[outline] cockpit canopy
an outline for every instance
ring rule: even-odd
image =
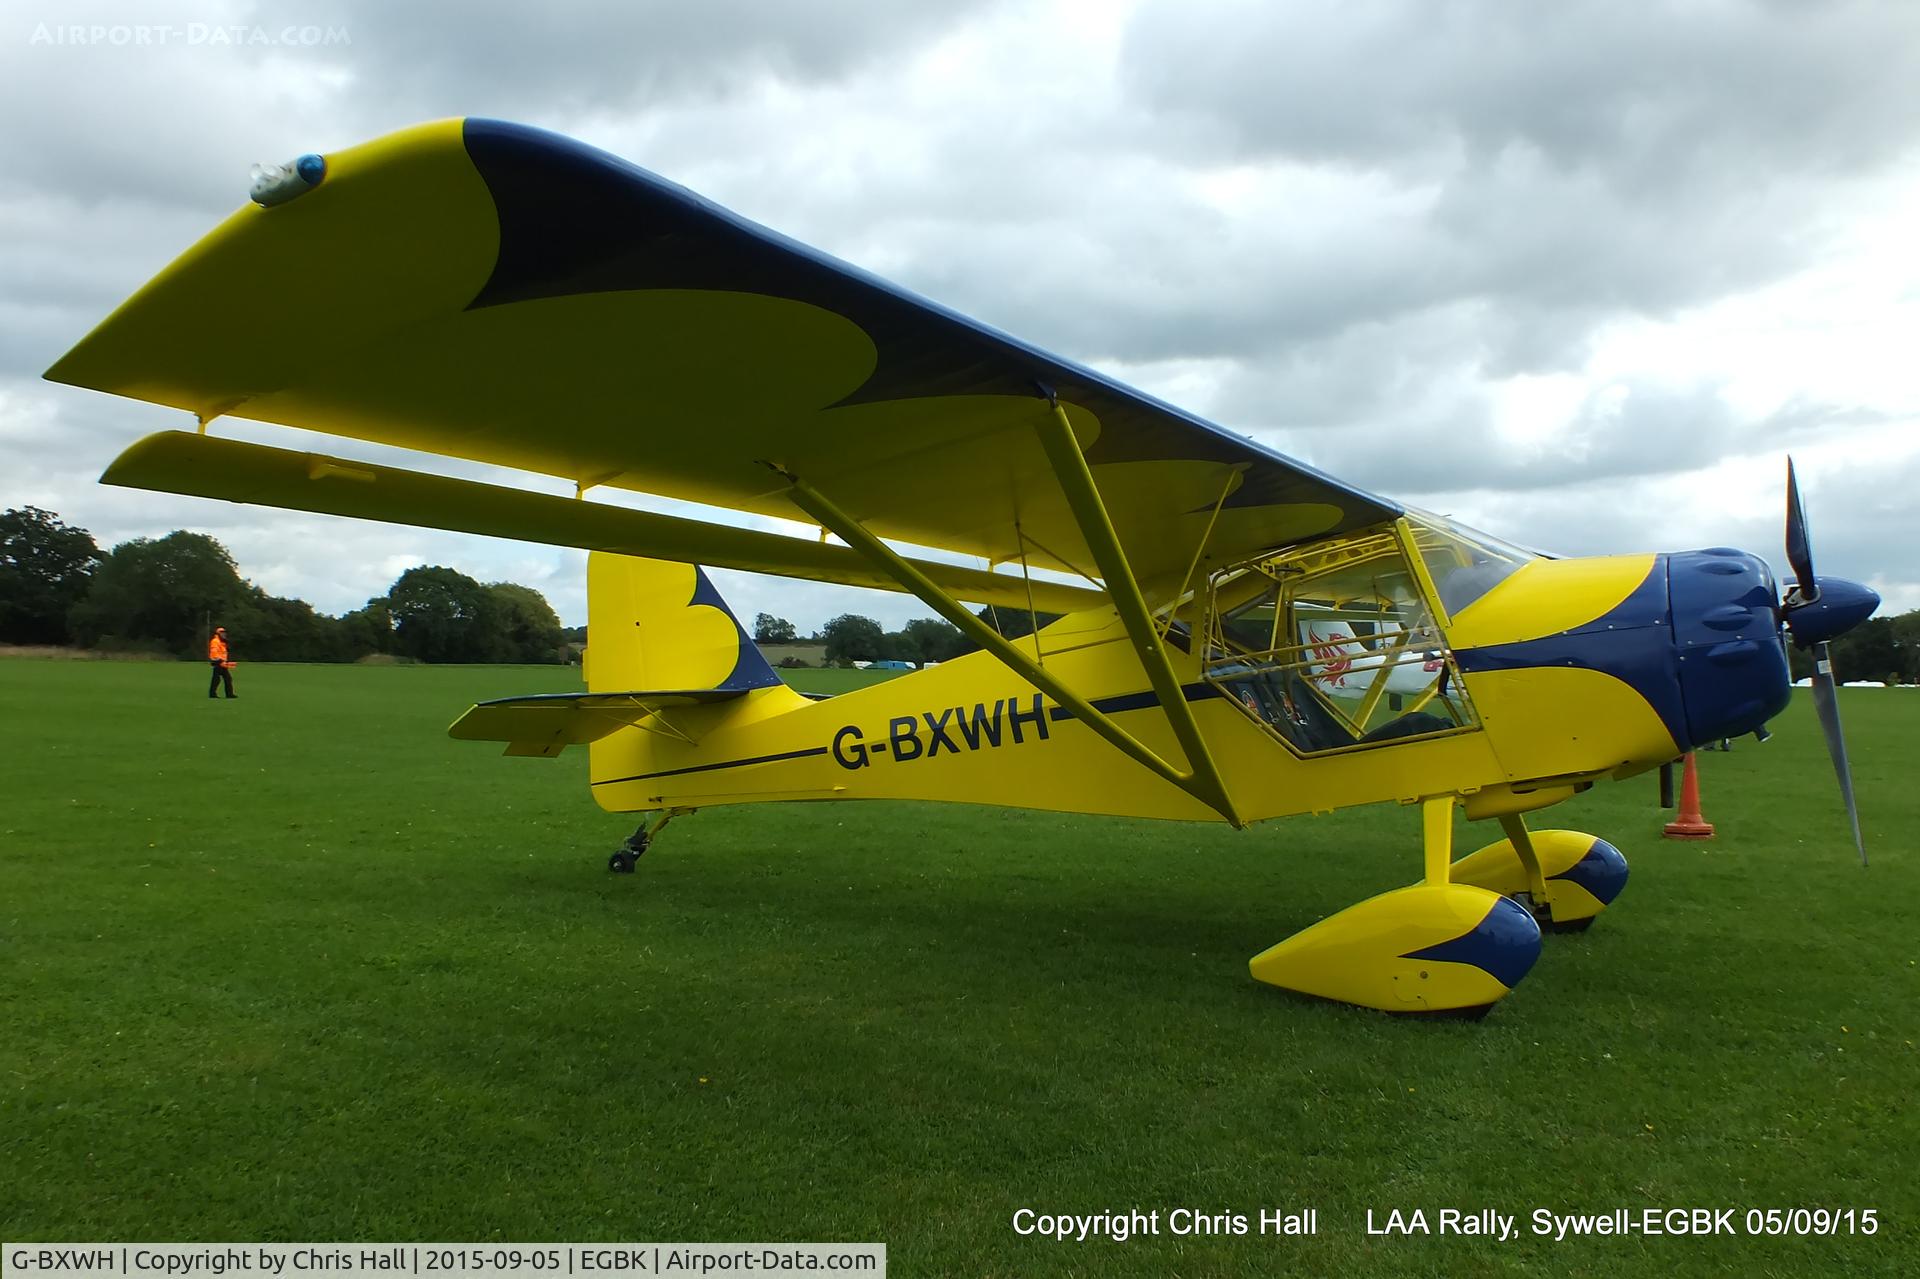
[[[1449,618],[1455,617],[1528,562],[1544,556],[1453,521],[1410,508],[1405,521],[1430,579],[1434,582],[1440,605]]]
[[[1301,754],[1312,754],[1473,729],[1478,723],[1435,615],[1434,596],[1447,617],[1454,617],[1535,556],[1517,548],[1434,516],[1419,514],[1374,529],[1285,551],[1218,572],[1210,579],[1205,678],[1251,717]],[[1409,551],[1420,558],[1417,573]]]

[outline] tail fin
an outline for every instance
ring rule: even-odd
[[[594,693],[639,690],[713,690],[741,693],[782,683],[701,569],[694,565],[596,552],[589,556],[587,686]]]

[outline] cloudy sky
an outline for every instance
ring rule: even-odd
[[[1564,554],[1738,544],[1780,561],[1784,455],[1798,459],[1821,571],[1869,581],[1897,612],[1920,604],[1920,4],[1386,2],[722,0],[539,6],[482,0],[449,11],[370,1],[8,4],[0,21],[0,507],[37,504],[111,543],[185,526],[213,533],[264,588],[344,612],[422,561],[539,587],[568,622],[584,621],[583,554],[104,488],[93,480],[120,448],[181,414],[42,382],[38,375],[117,303],[244,200],[250,163],[337,148],[425,118],[487,114],[556,129],[631,159],[768,225],[1374,490]],[[728,574],[721,585],[739,612],[773,611],[808,629],[844,610],[895,623],[926,611],[907,598]],[[307,437],[234,423],[224,433],[299,447]],[[325,443],[332,452],[384,459],[365,445]]]

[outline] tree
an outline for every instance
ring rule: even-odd
[[[920,655],[903,632],[886,632],[882,636],[874,654],[874,659],[918,665]]]
[[[1832,642],[1833,673],[1838,680],[1920,683],[1920,609],[1895,617],[1873,617]],[[1812,672],[1812,652],[1789,642],[1790,668],[1795,679],[1807,678]]]
[[[1903,681],[1909,683],[1920,683],[1920,608],[1892,618],[1894,638],[1900,661],[1899,670]]]
[[[360,609],[349,612],[339,619],[340,641],[343,660],[352,661],[371,654],[389,654],[396,650],[395,625],[388,599],[384,596],[371,599]]]
[[[998,609],[987,605],[976,612],[976,616],[1007,639],[1014,639],[1024,637],[1059,620],[1061,615],[1042,611],[1035,614],[1023,608]],[[969,643],[969,652],[973,646]]]
[[[1898,682],[1901,660],[1894,619],[1873,617],[1842,637],[1834,643],[1834,664],[1836,677],[1841,680],[1860,680]]]
[[[206,638],[208,621],[222,625],[229,611],[260,596],[240,578],[232,557],[220,543],[203,534],[178,530],[158,539],[137,538],[115,547],[92,575],[86,594],[69,616],[74,637],[89,645],[110,638],[160,644],[180,656],[194,656]]]
[[[0,642],[24,644],[62,644],[70,637],[68,614],[85,595],[92,573],[103,557],[88,530],[65,525],[52,513],[29,505],[0,513]]]
[[[417,566],[400,575],[386,597],[395,626],[395,644],[400,652],[426,662],[469,662],[495,660],[505,648],[505,629],[497,606],[485,587],[458,571],[440,566]]]
[[[754,628],[754,641],[760,644],[785,644],[794,642],[797,638],[797,631],[791,622],[765,613],[761,613],[756,616]]]
[[[943,620],[932,618],[920,618],[909,621],[901,632],[902,646],[906,651],[905,659],[921,665],[931,662],[944,662],[967,651],[967,642],[958,628]]]
[[[829,664],[837,664],[880,659],[885,634],[877,621],[861,615],[839,615],[827,622],[821,633],[826,642],[826,658]]]
[[[237,659],[245,661],[284,661],[317,662],[338,661],[345,657],[343,628],[337,619],[317,613],[306,601],[268,595],[248,584],[245,597],[223,615]]]
[[[563,632],[556,614],[542,594],[533,588],[514,583],[500,582],[486,586],[504,632],[506,655],[501,660],[531,663],[554,664],[563,661]]]

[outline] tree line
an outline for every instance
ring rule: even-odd
[[[1872,618],[1832,642],[1834,676],[1841,681],[1878,681],[1890,684],[1920,684],[1920,608],[1896,616]],[[1795,679],[1809,678],[1812,672],[1812,661],[1807,651],[1789,645],[1790,666]]]
[[[566,662],[565,634],[550,604],[533,588],[511,583],[483,584],[451,568],[421,565],[403,572],[386,593],[339,617],[319,613],[305,601],[274,596],[241,577],[231,553],[210,536],[179,529],[160,538],[134,538],[102,554],[89,531],[66,525],[55,514],[30,506],[0,513],[0,642],[166,653],[182,657],[202,657],[211,625],[225,626],[240,660],[334,662],[384,654],[430,662]]]
[[[855,662],[897,661],[920,667],[933,662],[944,662],[976,650],[980,647],[951,623],[935,618],[912,619],[897,631],[887,632],[880,623],[864,615],[842,614],[826,622],[807,642],[824,645],[827,665],[849,665]],[[1006,638],[1019,638],[1058,619],[1058,614],[999,611],[986,606],[975,615]],[[761,645],[802,643],[792,622],[761,612],[755,619],[754,640]]]
[[[241,660],[343,662],[384,654],[435,663],[564,662],[570,658],[569,643],[585,642],[585,627],[564,628],[540,592],[514,583],[483,584],[451,568],[421,565],[403,572],[386,593],[339,617],[319,613],[306,601],[273,596],[242,577],[230,552],[211,536],[179,529],[160,538],[134,538],[103,554],[88,530],[67,525],[51,512],[29,506],[0,513],[0,643],[81,647],[202,657],[211,625],[225,625]],[[892,660],[918,665],[947,660],[978,648],[953,625],[933,618],[919,618],[890,633],[871,618],[847,613],[831,620],[814,635],[830,664]],[[757,643],[796,643],[798,629],[786,620],[760,613],[753,629]],[[981,609],[979,616],[1011,638],[1027,634],[1034,620],[1029,614]]]

